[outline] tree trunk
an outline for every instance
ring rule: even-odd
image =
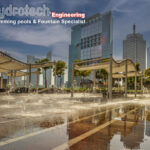
[[[61,75],[60,77],[60,89],[61,87]]]
[[[84,77],[80,78],[82,79],[81,83],[83,84],[81,86],[83,89],[84,85]]]
[[[46,69],[45,70],[45,88],[47,88],[47,80]]]
[[[38,92],[39,86],[39,71],[37,69],[37,73],[36,86],[36,92]]]

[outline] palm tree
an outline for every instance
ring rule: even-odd
[[[83,86],[84,78],[89,76],[91,73],[91,71],[89,70],[81,71],[74,69],[74,76],[79,77],[81,77],[81,84],[83,88]],[[83,62],[81,60],[75,60],[75,63]]]
[[[99,69],[101,70],[97,70],[96,73],[96,78],[98,79],[102,79],[105,83],[108,77],[108,74],[106,70],[104,69]]]
[[[135,77],[128,77],[128,85],[130,89],[134,89],[134,85]],[[140,63],[136,63],[136,71],[139,72],[140,70]],[[140,77],[137,77],[137,83],[140,83]]]
[[[62,75],[64,75],[65,70],[67,67],[66,68],[66,63],[64,61],[58,60],[56,63],[56,74],[60,79],[60,88],[61,86],[61,79]],[[55,71],[55,70],[54,69],[54,71]]]
[[[140,69],[140,63],[136,63],[136,69],[139,73]]]
[[[150,81],[150,68],[147,68],[144,73],[144,77],[145,77],[147,81]]]

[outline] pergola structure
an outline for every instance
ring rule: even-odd
[[[104,69],[107,71],[108,75],[108,95],[109,99],[112,99],[112,78],[125,78],[125,96],[127,99],[127,81],[128,77],[135,77],[135,98],[137,94],[137,76],[141,76],[141,89],[143,89],[143,77],[142,72],[138,72],[136,68],[136,66],[132,60],[128,59],[127,59],[116,61],[111,57],[109,58],[99,58],[87,60],[81,62],[73,63],[72,68],[72,80],[71,91],[71,95],[73,98],[74,88],[74,69],[77,70],[82,71],[89,70],[93,70],[94,72],[94,79],[93,83],[94,83],[93,87],[95,88],[96,84],[96,70],[103,69]]]
[[[13,88],[16,88],[15,78],[18,77],[24,76],[24,81],[25,79],[25,76],[28,76],[29,78],[28,88],[30,91],[31,85],[31,75],[33,74],[37,74],[37,80],[39,80],[38,75],[39,77],[39,73],[38,69],[40,68],[49,67],[53,67],[54,70],[56,67],[56,62],[54,61],[55,62],[50,62],[35,64],[28,64],[18,60],[0,51],[0,67],[1,79],[1,83],[0,88],[3,88],[3,75],[8,76],[10,77],[11,85],[10,83],[10,88],[12,88],[12,83],[12,79],[14,79],[14,86]],[[54,87],[56,87],[56,74],[54,74]],[[36,88],[38,92],[39,82],[39,81],[37,81],[37,83]],[[32,72],[31,69],[34,69],[33,68],[38,70],[34,72]],[[24,87],[25,85],[25,81],[24,82]]]

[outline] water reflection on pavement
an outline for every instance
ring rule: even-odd
[[[0,111],[0,150],[61,150],[65,149],[76,150],[112,150],[135,149],[140,149],[149,150],[150,144],[150,104],[149,100],[145,100],[141,101],[136,100],[103,104],[96,102],[86,102],[70,100],[66,99],[61,101],[48,99],[50,98],[46,96],[43,96],[43,100],[39,101],[38,97],[32,97],[32,101],[27,97],[22,97],[12,97],[6,97],[10,100],[8,104],[4,98],[4,96],[1,100]],[[18,101],[21,99],[23,101]]]

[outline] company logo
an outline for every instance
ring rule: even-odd
[[[6,15],[7,16],[24,16],[29,17],[33,16],[31,17],[36,16],[41,17],[50,16],[51,14],[50,9],[44,4],[43,3],[42,7],[31,7],[27,4],[26,3],[25,7],[13,7],[13,6],[11,3],[8,7],[4,7],[0,8],[0,19],[4,19]]]

